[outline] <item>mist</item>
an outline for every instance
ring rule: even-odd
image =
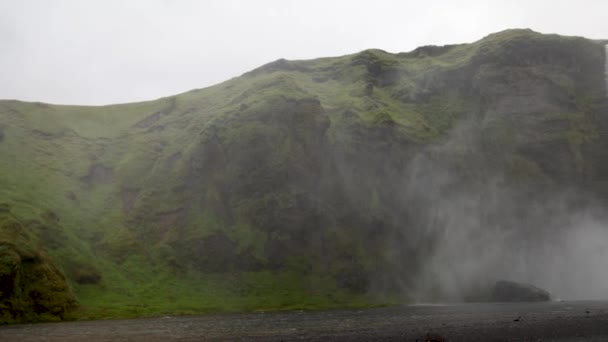
[[[605,54],[606,58],[605,65],[605,73],[606,91],[606,97],[608,97],[608,45],[605,45]]]
[[[574,186],[557,185],[548,180],[545,184],[512,181],[503,169],[494,165],[496,156],[490,156],[485,152],[481,125],[478,121],[466,120],[454,128],[443,143],[429,147],[414,158],[408,167],[404,191],[409,202],[423,203],[423,210],[417,210],[416,226],[412,230],[411,222],[403,227],[407,236],[414,234],[431,241],[409,291],[414,301],[446,300],[451,301],[474,300],[478,292],[488,288],[497,280],[508,280],[532,284],[548,290],[556,299],[606,299],[608,295],[608,273],[604,272],[608,261],[608,220],[602,210],[601,203],[591,195]]]
[[[3,44],[3,52],[0,56],[0,99],[14,99],[55,103],[95,105],[149,100],[211,85],[239,75],[258,66],[280,58],[303,59],[349,54],[370,48],[396,52],[410,51],[421,45],[472,42],[492,32],[517,27],[602,39],[608,27],[605,15],[608,4],[602,1],[587,1],[584,6],[574,6],[568,1],[473,1],[420,3],[387,0],[371,3],[364,1],[310,1],[306,3],[265,0],[254,3],[236,0],[217,3],[190,1],[93,1],[85,4],[75,1],[58,0],[54,2],[23,0],[19,1],[0,1],[0,40]]]

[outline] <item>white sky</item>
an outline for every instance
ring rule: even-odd
[[[608,38],[608,0],[485,0],[433,1],[383,0],[367,1],[345,0],[218,0],[214,1],[144,0],[139,1],[119,0],[0,0],[0,98],[70,104],[103,104],[153,99],[211,85],[239,75],[261,65],[280,58],[301,59],[349,54],[369,48],[378,48],[393,52],[409,51],[420,45],[440,45],[475,41],[490,33],[509,28],[531,28],[537,31],[602,39]]]

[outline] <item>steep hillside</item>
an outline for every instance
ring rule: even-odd
[[[19,307],[11,301],[18,288],[41,287],[43,291],[61,291],[61,308],[44,311],[59,317],[69,311],[76,317],[115,317],[167,313],[370,305],[418,299],[461,299],[481,282],[498,277],[536,282],[566,296],[579,295],[545,258],[549,250],[570,251],[571,233],[582,216],[599,228],[608,192],[608,106],[605,76],[605,42],[509,29],[471,44],[421,47],[408,53],[391,54],[380,50],[367,50],[353,55],[304,61],[279,60],[215,86],[149,102],[98,107],[66,106],[0,100],[0,201],[9,220],[34,223],[19,226],[24,238],[6,237],[0,229],[0,243],[11,250],[0,251],[1,306],[6,321],[32,320],[25,311],[34,312],[42,300],[30,294]],[[28,250],[48,273],[62,285],[50,285],[24,276],[15,284],[4,281],[21,250]],[[75,310],[72,291],[81,305]]]

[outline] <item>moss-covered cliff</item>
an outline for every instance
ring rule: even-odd
[[[64,274],[60,271],[46,252],[44,245],[36,235],[43,236],[55,229],[56,222],[47,214],[46,220],[34,220],[27,222],[22,222],[12,215],[8,205],[1,205],[0,210],[0,323],[11,323],[27,321],[40,321],[68,317],[76,307],[76,300]]]
[[[608,196],[608,131],[604,43],[581,38],[539,34],[528,30],[511,30],[493,34],[473,44],[422,47],[407,53],[392,54],[372,49],[352,55],[305,61],[279,60],[215,86],[149,102],[99,107],[63,106],[0,100],[0,201],[11,206],[10,221],[36,223],[20,225],[21,235],[2,242],[2,288],[0,316],[28,320],[41,304],[46,312],[60,316],[73,305],[72,287],[80,303],[76,317],[132,316],[168,312],[192,313],[213,310],[237,310],[366,305],[410,297],[438,245],[436,204],[466,192],[487,203],[487,196],[508,190],[509,207],[476,209],[472,215],[489,227],[500,221],[503,230],[528,228],[537,222],[529,204],[540,203],[565,187],[600,199]],[[40,297],[23,295],[31,288],[39,288]],[[39,223],[50,212],[56,223]],[[48,282],[32,281],[43,273]],[[487,190],[499,181],[501,191]]]

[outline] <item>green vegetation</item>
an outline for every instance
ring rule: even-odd
[[[178,277],[174,274],[157,275],[143,282],[123,282],[123,287],[102,288],[87,286],[77,287],[77,293],[81,298],[79,316],[85,319],[187,314],[200,314],[214,312],[267,311],[305,309],[323,309],[341,307],[353,308],[399,303],[404,298],[350,293],[335,286],[335,282],[330,277],[304,277],[300,274],[292,271],[274,272],[262,271],[260,272],[243,272],[235,274],[213,274],[209,275],[191,274]]]
[[[454,163],[461,174],[486,176],[504,171],[513,182],[547,182],[561,178],[593,180],[604,168],[599,150],[607,136],[598,131],[599,113],[606,108],[603,74],[604,60],[602,44],[581,38],[542,35],[528,30],[510,30],[489,36],[473,44],[441,47],[429,46],[398,55],[371,49],[353,55],[304,61],[279,60],[215,86],[148,102],[97,107],[63,106],[0,100],[0,203],[7,203],[0,216],[0,285],[12,290],[0,289],[0,322],[79,318],[83,319],[258,310],[307,309],[380,305],[404,301],[415,278],[416,265],[425,252],[424,243],[411,243],[406,232],[414,224],[415,208],[400,195],[398,184],[408,177],[406,166],[416,154],[450,140],[449,149],[437,149],[435,157]],[[20,266],[22,276],[9,285],[2,277],[13,277]],[[34,265],[22,266],[25,254],[36,256]],[[33,288],[43,295],[32,299],[25,294]],[[47,308],[36,314],[36,304]],[[18,224],[20,233],[9,233]],[[473,128],[462,131],[464,122]]]
[[[33,231],[38,230],[47,231],[49,222],[31,221],[26,224],[21,222],[10,213],[10,206],[3,204],[0,211],[0,323],[12,323],[26,321],[42,321],[68,318],[76,306],[76,300],[63,274],[56,267],[41,245]]]

